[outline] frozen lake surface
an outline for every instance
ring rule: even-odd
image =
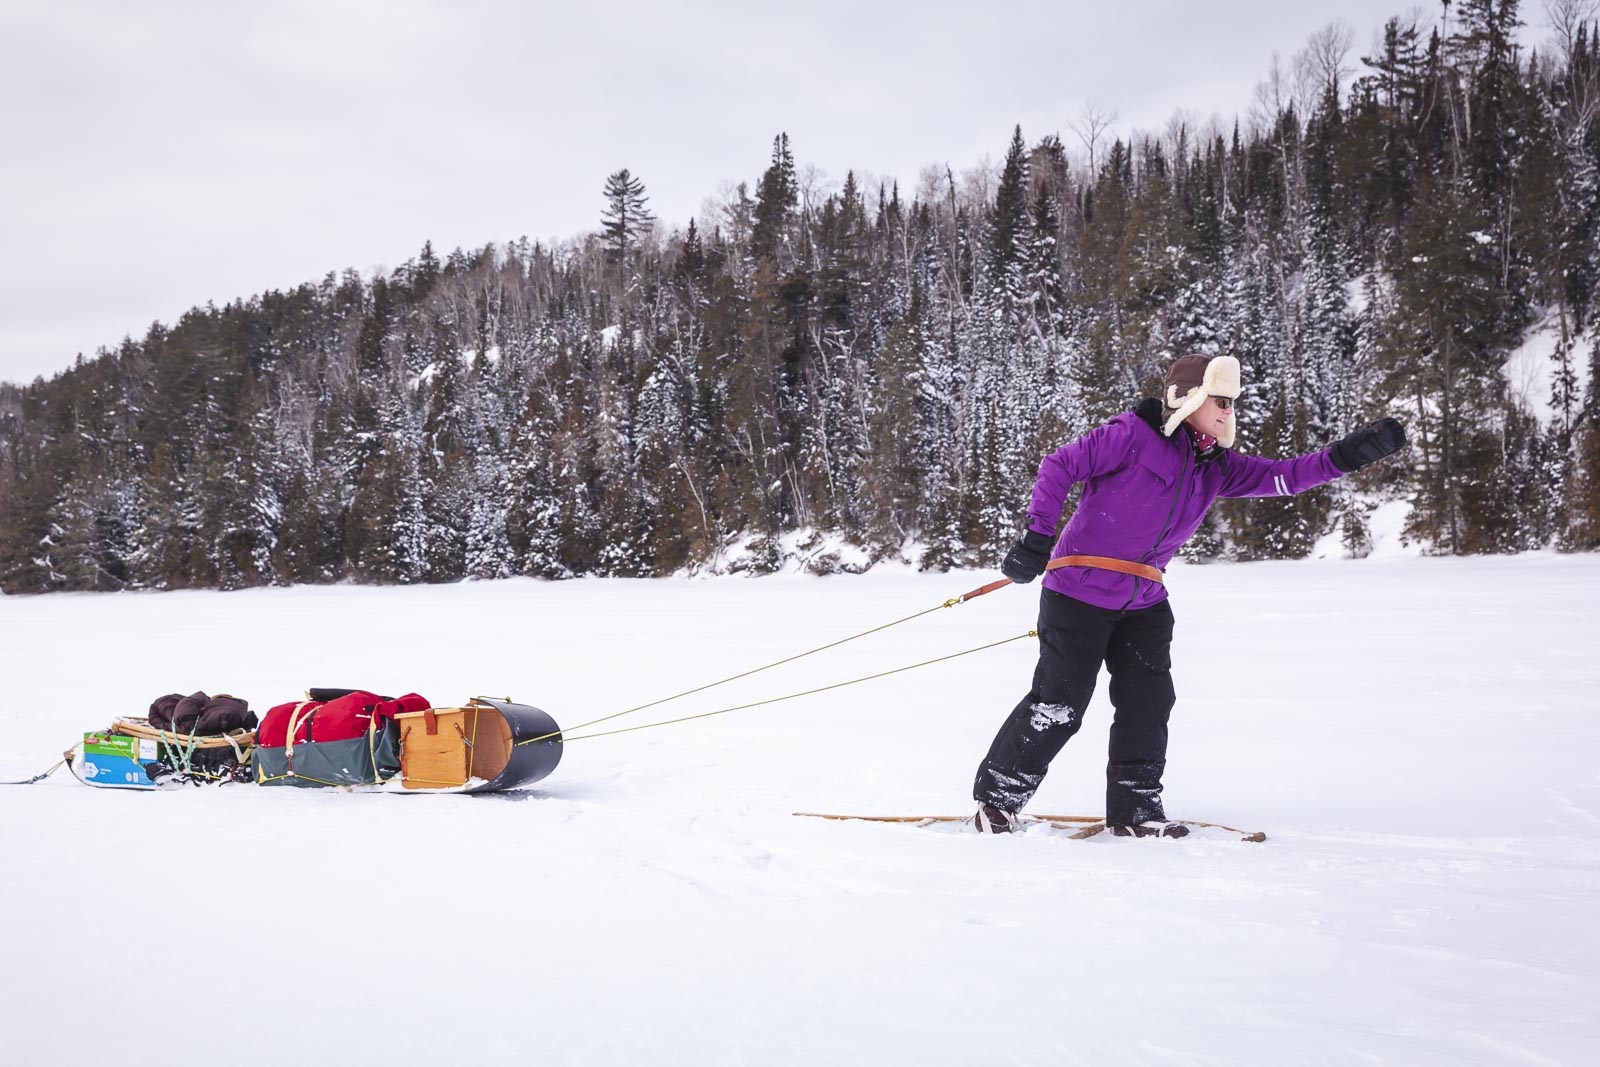
[[[572,743],[555,775],[516,797],[420,797],[226,787],[143,794],[85,788],[64,773],[31,788],[0,790],[0,1041],[7,1063],[162,1063],[205,1056],[223,1062],[687,1064],[1573,1064],[1591,1061],[1599,1038],[1600,899],[1600,556],[1382,560],[1174,567],[1176,705],[1166,787],[1168,814],[1266,831],[1269,841],[1072,839],[1041,826],[1012,838],[795,818],[792,813],[965,814],[973,771],[1000,721],[1029,684],[1031,641],[818,696],[640,733]],[[81,735],[170,691],[234,692],[260,711],[318,685],[421,692],[443,707],[477,694],[510,695],[573,725],[930,607],[994,576],[876,571],[860,577],[479,583],[419,588],[322,587],[240,592],[0,597],[0,779],[33,775]],[[620,721],[618,725],[703,711],[879,671],[1026,632],[1033,623],[1038,587],[1003,591],[763,675]],[[1083,730],[1058,760],[1032,808],[1046,813],[1099,814],[1109,711],[1103,679]]]

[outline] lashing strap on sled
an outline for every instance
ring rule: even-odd
[[[298,704],[290,716],[288,721],[285,748],[285,756],[288,772],[293,774],[293,757],[296,733],[302,722],[302,714],[308,706],[316,702],[308,700]],[[307,742],[311,741],[309,726],[307,732]]]

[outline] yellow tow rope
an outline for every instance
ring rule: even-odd
[[[1037,636],[1035,631],[948,655],[818,688],[756,702],[644,725],[597,732],[574,737],[563,735],[575,732],[761,673],[915,620],[941,610],[958,606],[972,599],[1012,584],[1008,579],[992,582],[913,614],[760,666],[643,704],[585,722],[572,727],[516,742],[518,746],[559,738],[564,742],[623,733],[683,722],[794,699],[880,678],[982,651],[1028,637]]]
[[[1025,633],[973,648],[884,671],[815,688],[767,699],[668,720],[563,738],[563,743],[636,731],[690,721],[791,700],[877,679],[946,661],[994,648],[1019,640],[1037,636],[1037,631],[1031,630]],[[535,738],[518,744],[530,743],[541,738]]]

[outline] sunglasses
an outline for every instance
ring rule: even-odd
[[[1236,398],[1218,395],[1212,397],[1219,409],[1226,411],[1232,409],[1236,402]]]

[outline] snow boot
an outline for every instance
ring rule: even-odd
[[[1020,818],[1017,813],[1006,811],[986,803],[980,803],[972,822],[980,833],[1010,833],[1020,830]]]
[[[1181,823],[1164,820],[1152,820],[1132,825],[1109,825],[1108,828],[1114,836],[1125,837],[1152,837],[1181,838],[1189,835],[1189,828]]]

